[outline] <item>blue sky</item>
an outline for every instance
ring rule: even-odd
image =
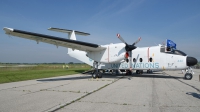
[[[200,61],[200,8],[200,0],[58,0],[5,0],[0,0],[0,28],[7,27],[28,31],[68,38],[66,34],[49,31],[46,28],[53,27],[76,30],[86,32],[92,34],[89,36],[77,36],[77,40],[98,44],[120,43],[120,40],[115,36],[118,32],[130,45],[141,36],[142,40],[136,45],[139,47],[144,47],[157,45],[162,43],[167,39],[171,39],[177,44],[177,48],[183,51],[189,55],[195,57]],[[42,43],[37,44],[35,41],[28,40],[16,37],[10,37],[1,30],[0,33],[0,62],[19,63],[37,63],[60,62],[80,62],[75,59],[68,56],[67,53],[67,48],[61,47],[57,47],[53,45]]]

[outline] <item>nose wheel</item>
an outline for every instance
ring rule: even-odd
[[[187,80],[191,80],[193,76],[191,73],[186,73],[184,78]]]
[[[194,73],[191,67],[189,67],[186,71],[186,73],[184,77],[186,80],[191,80],[193,76]]]

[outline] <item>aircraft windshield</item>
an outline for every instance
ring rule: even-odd
[[[165,47],[161,47],[160,52],[170,54],[180,55],[183,56],[187,56],[187,54],[179,50],[169,48]]]
[[[174,52],[173,50],[174,54],[185,56],[187,56],[187,54],[179,50],[174,50]]]

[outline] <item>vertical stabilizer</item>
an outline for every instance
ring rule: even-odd
[[[76,38],[74,30],[72,32],[68,33],[68,38],[72,40],[76,40]],[[68,53],[74,51],[70,48],[68,48]]]
[[[47,29],[49,30],[58,32],[67,33],[68,33],[68,38],[72,40],[76,40],[76,35],[74,34],[86,36],[91,34],[83,32],[78,31],[65,29],[57,28],[50,27],[50,28]],[[74,51],[70,48],[68,48],[68,53]]]
[[[76,40],[76,38],[74,30],[72,32],[68,33],[68,38],[72,40]]]
[[[89,59],[86,55],[87,53],[85,51],[81,51],[69,48],[68,47],[68,52],[69,56],[70,56],[79,60],[91,66],[93,66],[93,60]],[[76,35],[80,35],[87,36],[91,34],[83,32],[72,30],[64,29],[56,28],[52,28],[52,27],[47,30],[49,30],[58,32],[67,33],[68,33],[68,39],[75,40],[76,40]]]

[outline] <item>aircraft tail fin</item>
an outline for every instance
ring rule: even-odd
[[[63,29],[50,27],[50,28],[47,29],[49,30],[58,32],[67,33],[68,33],[68,38],[72,40],[76,40],[76,35],[80,35],[87,36],[91,34],[83,32],[73,30]],[[75,51],[70,48],[68,48],[68,53],[73,51]]]

